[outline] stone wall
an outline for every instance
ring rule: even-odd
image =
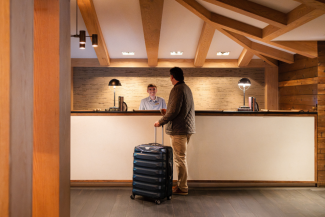
[[[157,95],[165,99],[167,104],[170,91],[173,87],[169,77],[169,68],[108,68],[74,67],[73,84],[73,90],[74,110],[92,110],[96,108],[105,109],[113,106],[113,87],[108,87],[109,81],[114,78],[119,79],[122,85],[116,88],[116,106],[118,103],[118,96],[123,96],[129,108],[128,110],[138,109],[142,98],[148,97],[146,90],[148,84],[153,83],[157,85],[158,89]],[[184,68],[185,83],[192,89],[196,110],[235,110],[243,104],[243,93],[238,87],[237,83],[243,76],[251,79],[252,85],[246,93],[246,101],[249,96],[255,96],[261,108],[264,108],[264,68],[254,68],[250,69],[236,68],[232,69],[190,68]]]

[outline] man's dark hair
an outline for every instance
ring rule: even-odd
[[[173,76],[176,80],[180,82],[180,81],[184,81],[183,69],[182,71],[182,69],[178,67],[173,67],[175,68],[170,69],[170,75],[174,75]]]
[[[147,90],[149,87],[155,87],[157,90],[157,86],[154,84],[150,84],[147,86]]]

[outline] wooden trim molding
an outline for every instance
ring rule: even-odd
[[[154,0],[156,1],[148,0],[139,0],[141,12],[143,30],[148,60],[148,65],[151,66],[157,66],[158,62],[158,54],[160,35],[163,8],[164,0]]]
[[[247,66],[238,66],[238,59],[206,59],[203,68],[237,68],[241,67],[250,68],[264,68],[265,66],[263,60],[259,59],[252,59]],[[169,68],[177,66],[179,67],[194,68],[194,59],[158,59],[158,65],[155,67],[162,68]],[[111,63],[109,67],[124,67],[130,68],[137,67],[148,67],[148,59],[111,59]],[[101,66],[96,58],[71,58],[71,67],[107,67],[109,66]]]
[[[189,187],[307,187],[307,186],[311,187],[315,187],[318,183],[314,181],[265,181],[243,180],[244,181],[238,180],[188,180]],[[70,187],[132,187],[132,180],[70,180]],[[176,185],[176,180],[173,180],[173,185]]]

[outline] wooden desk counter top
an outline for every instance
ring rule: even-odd
[[[198,116],[317,116],[317,112],[305,112],[301,111],[299,112],[295,111],[283,110],[275,110],[254,112],[242,111],[222,111],[202,110],[198,110],[195,112],[197,117]],[[73,110],[75,111],[71,111],[71,116],[160,116],[160,112],[158,111],[139,111],[117,112],[96,111],[87,110]]]

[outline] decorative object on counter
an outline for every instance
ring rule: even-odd
[[[113,79],[109,82],[108,86],[113,86],[114,88],[114,107],[110,107],[108,110],[109,111],[119,111],[119,108],[117,107],[115,107],[115,90],[116,86],[122,86],[119,80],[117,79]],[[106,108],[105,111],[107,111],[107,110]]]
[[[75,35],[71,35],[71,37],[74,37],[79,38],[79,48],[81,49],[85,49],[86,39],[86,37],[91,37],[92,39],[92,46],[94,47],[98,47],[98,35],[96,34],[92,34],[92,36],[86,36],[86,31],[81,29],[78,35],[78,0],[76,0],[76,33]]]
[[[249,105],[249,106],[252,112],[253,111],[259,111],[259,106],[257,102],[256,103],[256,98],[254,97],[248,97]]]
[[[123,96],[119,96],[119,111],[127,111],[127,107],[128,108],[126,103],[124,101],[124,97]]]
[[[99,108],[94,109],[92,110],[96,112],[101,111],[101,109]]]
[[[240,79],[238,83],[238,87],[242,90],[243,90],[243,103],[244,105],[239,108],[238,107],[238,111],[251,111],[251,108],[249,106],[245,106],[245,91],[248,90],[251,85],[251,83],[249,79],[247,78],[243,78],[241,79]]]

